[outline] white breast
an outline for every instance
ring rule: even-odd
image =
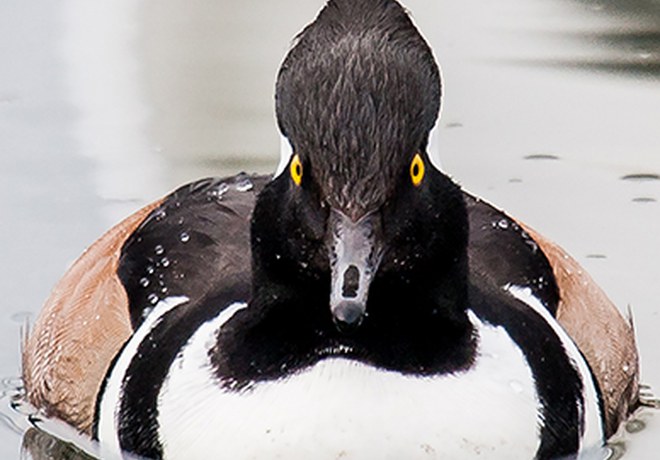
[[[343,358],[329,358],[302,372],[283,380],[258,383],[250,390],[240,393],[225,391],[216,383],[207,354],[217,331],[232,313],[246,306],[238,303],[199,329],[173,364],[159,397],[160,435],[166,459],[201,459],[213,456],[236,459],[282,458],[291,459],[317,459],[518,458],[533,458],[539,444],[538,402],[531,372],[522,354],[503,328],[487,326],[470,314],[480,336],[479,350],[490,350],[478,355],[475,365],[467,372],[428,378],[418,378],[381,370]]]

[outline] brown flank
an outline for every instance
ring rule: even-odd
[[[613,435],[621,424],[638,405],[639,375],[639,360],[632,317],[626,320],[618,309],[591,277],[580,265],[559,246],[522,223],[518,222],[539,245],[551,264],[560,292],[560,300],[557,316],[560,323],[572,338],[582,352],[591,368],[600,387],[604,401],[606,437]]]
[[[117,275],[117,269],[123,244],[150,212],[159,205],[160,201],[142,208],[109,230],[80,256],[53,289],[31,331],[24,342],[22,356],[23,378],[29,402],[49,416],[53,416],[65,421],[85,433],[91,434],[96,397],[111,361],[132,332],[129,316],[127,295]]]

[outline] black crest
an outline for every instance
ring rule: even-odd
[[[401,5],[393,0],[331,0],[312,23],[298,37],[297,42],[284,61],[278,76],[276,106],[280,128],[309,167],[318,175],[317,182],[327,188],[321,192],[331,199],[331,204],[339,208],[349,206],[377,207],[391,191],[373,184],[391,184],[416,152],[424,148],[439,111],[441,86],[438,67],[430,49]]]

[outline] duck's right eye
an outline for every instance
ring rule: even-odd
[[[302,163],[298,154],[295,154],[291,162],[290,169],[290,174],[292,179],[297,186],[300,186],[302,182],[303,172],[303,167]]]

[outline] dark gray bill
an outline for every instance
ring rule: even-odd
[[[366,309],[369,287],[380,262],[381,256],[381,248],[377,237],[379,218],[376,214],[369,214],[354,222],[342,212],[333,210],[330,217],[330,223],[331,235],[329,239],[329,246],[331,270],[331,284],[330,307],[334,322],[341,331],[353,330],[360,325],[366,313]]]

